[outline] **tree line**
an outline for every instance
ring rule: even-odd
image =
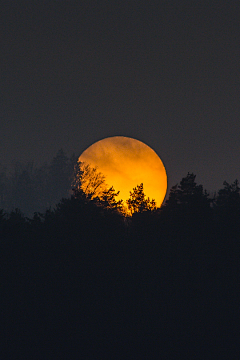
[[[156,202],[145,195],[143,183],[137,185],[130,193],[125,203],[119,197],[119,192],[112,187],[107,186],[104,175],[88,164],[80,163],[74,153],[69,159],[61,148],[49,165],[45,164],[39,168],[34,167],[34,163],[23,164],[16,162],[12,171],[8,175],[5,168],[1,167],[0,178],[0,198],[1,224],[12,223],[13,218],[20,219],[29,226],[37,219],[44,223],[47,219],[55,217],[64,206],[70,206],[76,202],[84,208],[95,208],[95,212],[104,213],[105,219],[111,213],[122,222],[132,225],[138,218],[143,222],[145,218],[156,224],[158,229],[160,223],[163,229],[174,229],[178,231],[185,229],[186,233],[196,232],[197,228],[201,232],[205,231],[214,232],[220,235],[224,233],[233,234],[237,236],[240,229],[239,219],[240,213],[240,187],[237,179],[231,184],[225,181],[222,188],[212,196],[201,185],[197,184],[195,174],[189,173],[177,184],[170,189],[169,195],[160,208],[156,207]]]
[[[129,199],[129,214],[125,215],[116,189],[104,187],[104,179],[94,169],[77,167],[75,162],[71,194],[54,193],[56,205],[34,213],[33,217],[26,217],[21,210],[15,209],[8,212],[2,209],[0,213],[1,315],[5,339],[2,349],[2,358],[36,358],[40,359],[69,358],[98,359],[102,358],[185,359],[235,358],[239,343],[238,334],[239,323],[240,239],[240,188],[237,180],[230,184],[225,181],[215,196],[210,197],[202,185],[196,183],[196,174],[189,173],[177,184],[171,188],[169,196],[160,209],[156,207],[153,200],[147,198],[144,192],[144,184],[139,184],[131,191]],[[85,187],[81,188],[81,179],[84,173]]]
[[[0,207],[6,211],[9,212],[17,208],[28,217],[33,216],[34,212],[43,212],[48,208],[57,204],[61,198],[70,196],[71,184],[73,178],[74,168],[77,158],[74,154],[69,158],[61,148],[49,164],[45,164],[39,167],[36,167],[33,161],[25,163],[17,161],[13,163],[11,168],[9,169],[0,164]]]
[[[18,208],[26,217],[32,217],[35,212],[44,212],[51,207],[55,207],[58,202],[63,198],[69,198],[76,189],[82,189],[88,197],[102,197],[106,203],[112,197],[116,203],[114,206],[123,209],[123,201],[114,199],[120,194],[113,187],[109,188],[105,182],[105,176],[96,169],[87,164],[78,163],[77,158],[74,153],[69,158],[61,148],[50,163],[37,167],[31,162],[24,163],[19,161],[14,162],[10,170],[0,164],[0,208],[7,212],[11,212]],[[138,191],[138,197],[143,196],[142,201],[142,206],[148,206],[153,209],[156,205],[154,200],[150,205],[150,199],[144,199],[143,184],[140,184],[133,190],[128,201],[129,213],[133,213],[137,209],[133,199]]]

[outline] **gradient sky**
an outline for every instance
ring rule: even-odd
[[[13,159],[24,160],[36,160],[36,166],[52,159],[61,147],[70,155],[74,152],[78,155],[94,142],[106,137],[120,135],[132,137],[142,141],[154,149],[161,158],[166,168],[170,187],[178,182],[189,172],[194,172],[197,176],[196,180],[209,190],[218,190],[226,179],[229,183],[240,177],[239,157],[240,159],[240,1],[185,1],[140,1],[91,0],[85,1],[24,1],[1,1],[0,28],[0,44],[1,48],[0,65],[1,76],[0,85],[0,162],[8,166]]]

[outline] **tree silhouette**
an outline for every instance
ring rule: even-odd
[[[25,163],[21,162],[15,162],[14,165],[13,170],[10,174],[9,178],[8,197],[6,206],[8,211],[12,211],[13,209],[18,208],[27,216],[31,216],[35,209],[36,205],[35,197],[34,180],[34,173],[35,171],[33,162],[29,162]]]
[[[71,189],[71,183],[74,170],[74,164],[68,158],[63,149],[60,149],[55,156],[51,162],[49,169],[48,187],[49,193],[49,199],[50,205],[54,205],[63,197],[69,197]]]
[[[55,208],[46,210],[44,214],[35,213],[33,219],[28,219],[17,209],[8,214],[0,209],[0,258],[2,270],[2,310],[9,340],[15,350],[24,348],[24,354],[32,349],[34,358],[35,345],[39,343],[45,354],[49,353],[49,339],[54,337],[54,347],[60,352],[55,357],[61,357],[63,350],[55,345],[63,343],[64,353],[68,355],[69,349],[79,346],[79,333],[83,334],[76,357],[86,344],[95,346],[98,353],[105,338],[103,353],[109,342],[119,340],[120,348],[135,332],[142,342],[149,338],[160,345],[160,350],[151,358],[160,358],[163,351],[163,344],[168,342],[169,337],[177,343],[186,339],[186,351],[194,353],[203,332],[212,339],[213,324],[220,324],[216,339],[226,329],[227,359],[229,355],[229,332],[237,321],[236,315],[239,309],[239,273],[240,231],[231,232],[234,225],[239,226],[239,200],[240,189],[237,180],[232,184],[224,183],[224,188],[219,191],[215,203],[215,208],[211,208],[208,195],[201,185],[197,185],[194,174],[188,173],[171,191],[165,206],[157,211],[150,211],[156,207],[155,201],[146,197],[142,184],[135,187],[127,201],[133,217],[126,221],[119,213],[122,202],[117,200],[118,193],[113,187],[103,190],[94,198],[89,198],[80,187],[74,189],[74,195],[59,201]],[[234,351],[239,342],[236,335],[236,345],[229,357],[234,358]],[[210,346],[203,341],[208,354]],[[94,352],[93,359],[99,358]],[[12,310],[9,319],[9,306]],[[21,358],[18,353],[14,358]],[[207,222],[208,217],[214,221]],[[212,211],[216,216],[211,218]]]
[[[103,190],[98,199],[99,199],[99,201],[100,205],[107,209],[112,210],[117,210],[121,212],[122,212],[123,208],[123,200],[118,200],[117,202],[116,197],[119,195],[120,191],[116,192],[112,185],[109,189]]]
[[[217,217],[219,221],[220,227],[222,229],[224,228],[229,233],[233,233],[239,231],[240,225],[239,226],[240,208],[240,189],[238,180],[236,180],[231,184],[227,183],[229,182],[223,181],[224,188],[219,190],[217,196],[215,200],[215,209]]]
[[[170,208],[175,208],[177,207],[183,210],[199,209],[203,207],[209,207],[210,202],[209,198],[209,194],[204,190],[202,185],[198,185],[195,181],[196,176],[192,173],[188,173],[186,177],[181,180],[180,185],[177,184],[171,188],[169,196],[165,203],[165,207]]]
[[[105,181],[105,177],[97,168],[83,162],[78,161],[75,167],[74,176],[74,180],[72,184],[75,198],[85,202],[86,203],[89,201],[93,201],[96,205],[108,210],[114,211],[123,212],[123,200],[116,200],[116,197],[119,195],[120,191],[116,192],[112,185],[109,189]]]
[[[240,209],[240,189],[238,180],[237,179],[231,184],[229,184],[229,183],[225,181],[223,182],[224,188],[219,190],[218,195],[216,201],[217,206],[222,207],[232,208],[239,211]]]
[[[143,183],[140,183],[142,184],[136,186],[131,193],[131,190],[130,193],[130,198],[126,200],[127,205],[131,215],[135,213],[141,213],[145,211],[151,211],[156,209],[156,202],[153,198],[151,201],[149,197],[147,198],[143,190]]]
[[[105,176],[95,167],[90,166],[90,164],[86,164],[86,163],[78,161],[76,165],[75,164],[74,175],[74,179],[72,183],[72,186],[75,192],[78,191],[83,191],[89,199],[94,199],[92,198],[100,197],[103,191],[107,191],[107,186],[105,182]]]
[[[197,185],[195,180],[196,176],[192,173],[188,173],[186,177],[181,180],[179,185],[177,184],[171,188],[169,196],[164,205],[162,211],[165,216],[165,220],[171,230],[179,233],[180,229],[182,229],[184,233],[194,233],[198,229],[199,234],[203,229],[207,228],[212,220],[212,210],[210,206],[211,201],[207,192],[204,190],[202,185]]]

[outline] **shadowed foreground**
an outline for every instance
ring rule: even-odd
[[[2,212],[0,223],[1,239],[0,248],[2,280],[1,289],[1,324],[4,336],[1,357],[8,359],[30,358],[37,359],[106,359],[211,359],[215,358],[234,359],[239,350],[239,264],[240,247],[239,224],[237,214],[239,203],[232,200],[234,188],[230,192],[230,205],[223,201],[227,191],[219,194],[218,203],[212,206],[207,195],[194,182],[190,174],[180,186],[172,190],[168,201],[163,209],[133,214],[132,218],[126,221],[122,215],[114,210],[100,206],[80,195],[60,202],[56,209],[27,220],[17,211],[6,217]],[[185,191],[189,185],[192,191]]]

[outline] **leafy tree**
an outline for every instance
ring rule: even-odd
[[[89,199],[92,199],[101,196],[103,191],[107,192],[107,186],[105,182],[105,177],[102,173],[98,171],[96,167],[93,167],[83,162],[78,161],[76,165],[75,164],[74,175],[74,179],[72,183],[72,186],[75,192],[78,191],[83,191]],[[106,197],[106,192],[105,195]]]
[[[105,177],[97,168],[83,162],[78,161],[75,166],[74,173],[74,180],[72,184],[73,186],[74,197],[86,203],[89,201],[93,201],[97,205],[103,208],[108,210],[112,210],[122,212],[123,210],[123,200],[116,200],[116,198],[119,194],[119,190],[117,193],[112,185],[109,189],[105,181]]]
[[[131,215],[135,213],[141,213],[145,211],[151,211],[156,209],[156,202],[153,198],[151,201],[149,197],[147,198],[143,190],[143,183],[140,183],[142,184],[136,186],[131,193],[131,190],[130,193],[130,197],[126,202]]]

